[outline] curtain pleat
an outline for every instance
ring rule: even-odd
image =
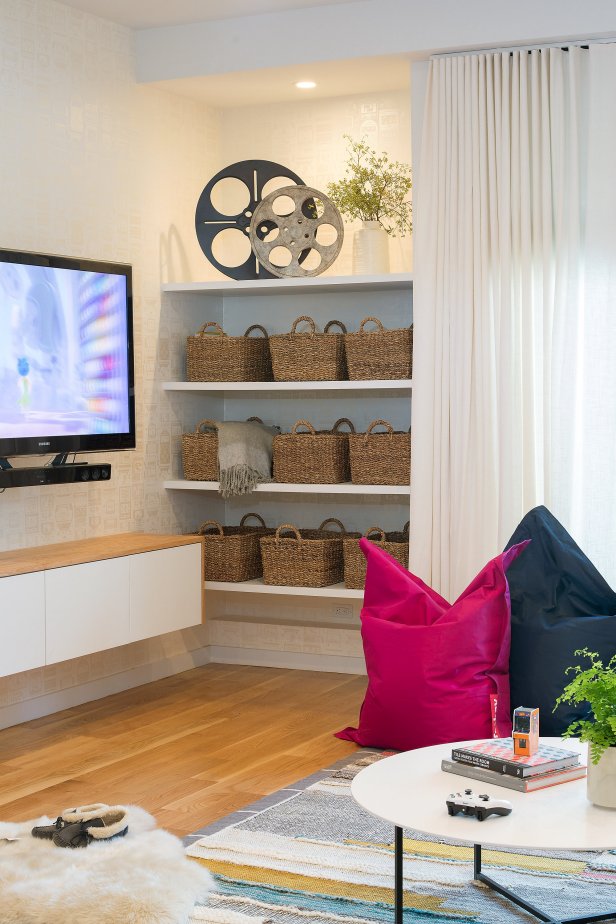
[[[412,505],[414,570],[450,600],[458,595],[481,566],[501,549],[526,510],[545,502],[568,527],[577,525],[578,490],[577,486],[587,460],[575,440],[579,434],[584,360],[579,355],[584,338],[583,262],[584,180],[588,166],[587,128],[582,115],[588,104],[589,52],[576,47],[434,58],[430,65],[421,152],[422,176],[415,200],[414,368]]]

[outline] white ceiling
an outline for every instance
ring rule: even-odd
[[[281,102],[298,102],[330,97],[408,88],[410,78],[409,59],[400,55],[314,63],[308,66],[293,65],[153,82],[149,84],[183,96],[192,97],[218,109]],[[327,8],[359,1],[357,0],[172,0],[61,0],[65,5],[136,30],[173,26],[313,8],[322,8],[324,26],[327,22]],[[301,80],[314,80],[318,86],[312,91],[299,91],[294,84]]]
[[[286,102],[300,102],[331,97],[370,93],[410,88],[410,60],[405,56],[380,56],[282,67],[156,82],[149,85],[183,95],[198,99],[215,108],[224,108]],[[312,90],[297,90],[295,83],[301,80],[312,80],[318,85]]]
[[[170,0],[107,0],[63,0],[64,4],[105,19],[136,29],[143,29],[162,26],[169,26],[211,20],[218,20],[307,8],[354,2],[357,0]]]

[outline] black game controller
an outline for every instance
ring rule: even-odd
[[[468,816],[475,817],[480,821],[484,821],[490,815],[504,816],[510,814],[512,810],[512,804],[506,800],[492,799],[486,794],[474,795],[471,789],[467,789],[462,793],[452,793],[446,800],[447,809],[450,816],[461,814]]]

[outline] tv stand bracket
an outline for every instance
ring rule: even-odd
[[[68,456],[72,454],[68,452],[63,452],[57,454],[51,462],[50,465],[56,467],[56,466],[77,465],[83,466],[89,464],[82,461],[74,461],[70,463],[68,461]]]

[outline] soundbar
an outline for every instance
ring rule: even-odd
[[[38,467],[10,468],[5,470],[0,469],[0,489],[66,483],[77,483],[107,481],[111,478],[111,464],[79,464]]]

